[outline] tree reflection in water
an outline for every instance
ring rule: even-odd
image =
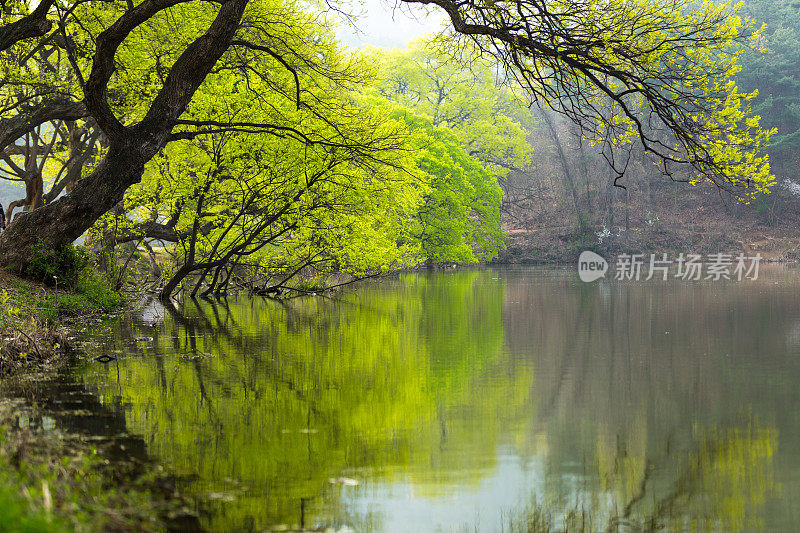
[[[185,488],[206,499],[207,525],[213,529],[261,529],[283,524],[307,527],[350,525],[360,531],[412,528],[545,529],[593,530],[690,529],[731,531],[782,524],[789,514],[765,511],[784,508],[786,495],[775,478],[776,464],[797,471],[797,459],[777,456],[779,434],[798,443],[797,399],[792,390],[800,369],[785,342],[800,308],[790,294],[767,286],[663,284],[579,284],[572,272],[531,270],[409,274],[360,287],[337,298],[310,297],[284,302],[242,299],[217,304],[189,302],[181,315],[169,314],[151,343],[131,343],[141,325],[126,323],[113,342],[125,353],[103,373],[86,373],[106,401],[126,404],[127,425],[146,440],[149,452],[181,472],[197,475]],[[509,467],[522,482],[497,478]],[[358,486],[344,486],[338,478],[356,479]]]

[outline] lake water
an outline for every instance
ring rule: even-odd
[[[188,303],[180,316],[149,308],[145,323],[126,319],[94,351],[118,357],[107,364],[89,362],[75,370],[77,380],[128,433],[142,440],[149,456],[183,476],[179,487],[203,501],[198,510],[204,525],[213,531],[318,530],[398,532],[431,531],[645,530],[792,531],[800,521],[800,272],[783,267],[763,267],[757,282],[580,282],[574,269],[508,268],[406,274],[362,285],[333,297],[309,296],[283,302],[241,297],[222,304]]]

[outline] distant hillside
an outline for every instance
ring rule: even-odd
[[[581,231],[572,212],[574,208],[563,194],[544,194],[536,204],[539,209],[521,209],[517,206],[508,206],[504,215],[507,251],[501,255],[498,262],[529,263],[563,263],[575,261],[582,250],[591,249],[610,255],[621,253],[698,253],[743,252],[750,256],[759,253],[767,260],[794,261],[800,259],[800,186],[785,182],[776,186],[771,194],[762,196],[746,205],[731,202],[713,186],[693,186],[683,183],[673,183],[665,178],[651,185],[650,194],[636,185],[635,179],[628,181],[627,202],[625,189],[616,191],[610,217],[608,205],[600,197],[589,214],[585,213],[586,227]]]

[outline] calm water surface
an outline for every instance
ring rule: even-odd
[[[800,521],[800,272],[776,267],[764,269],[758,282],[579,282],[575,270],[504,269],[404,275],[359,287],[334,299],[312,296],[281,302],[240,297],[224,305],[188,304],[182,317],[167,313],[156,328],[135,321],[122,324],[98,349],[118,357],[108,364],[90,363],[80,369],[79,380],[111,411],[122,413],[127,432],[142,438],[149,455],[186,477],[181,489],[202,499],[202,523],[215,532],[333,527],[346,531],[504,531],[528,523],[572,530],[643,529],[735,531],[792,531]],[[160,322],[160,311],[151,307],[146,320]]]

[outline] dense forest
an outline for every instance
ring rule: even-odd
[[[493,261],[567,261],[583,249],[668,250],[692,245],[742,249],[757,229],[774,237],[783,226],[797,227],[793,173],[798,135],[796,9],[792,3],[751,1],[742,6],[715,3],[667,2],[559,3],[548,10],[525,2],[483,3],[421,2],[445,10],[452,29],[413,42],[405,49],[351,50],[339,44],[333,29],[347,7],[275,1],[204,3],[146,0],[136,6],[133,2],[7,2],[4,6],[0,192],[9,226],[0,238],[4,265],[30,272],[31,257],[58,253],[80,238],[114,277],[118,269],[145,272],[164,298],[184,286],[194,294],[226,291],[233,284],[263,291],[316,290],[330,283],[328,273],[345,273],[347,280],[402,268]],[[727,235],[731,226],[746,234]]]
[[[761,117],[762,126],[775,131],[766,150],[775,180],[769,191],[759,193],[746,202],[737,201],[737,196],[706,183],[695,187],[688,186],[678,177],[674,180],[664,179],[651,165],[652,161],[637,143],[629,144],[630,162],[622,182],[627,188],[611,187],[615,176],[593,146],[582,141],[574,125],[551,112],[536,121],[529,138],[536,157],[529,168],[512,174],[504,184],[504,222],[509,250],[502,258],[511,261],[564,261],[573,259],[577,250],[592,248],[611,252],[621,250],[644,253],[693,250],[711,252],[722,249],[758,253],[775,260],[796,260],[800,225],[797,184],[799,117],[798,63],[796,29],[800,24],[800,9],[791,2],[762,2],[754,0],[743,3],[741,13],[767,25],[759,37],[758,49],[744,51],[740,59],[740,67],[733,79],[741,90],[748,93],[757,92],[751,101],[753,112]]]

